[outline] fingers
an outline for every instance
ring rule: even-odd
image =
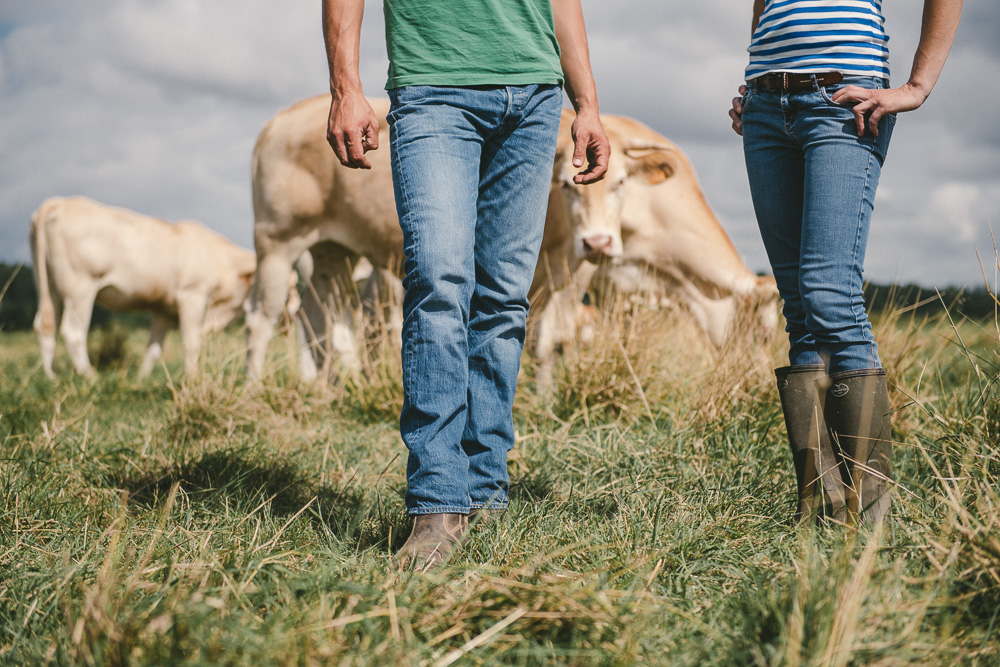
[[[341,164],[347,166],[349,160],[344,135],[340,132],[336,132],[332,130],[328,129],[327,136],[327,140]]]
[[[881,118],[885,113],[877,106],[868,116],[868,128],[873,137],[877,137],[879,133],[878,130],[878,125]]]
[[[586,158],[586,155],[590,138],[589,136],[586,141],[578,139],[575,140],[574,145],[574,151],[572,161],[573,166],[577,168],[582,167]]]
[[[833,94],[831,98],[835,104],[855,104],[851,109],[854,116],[858,137],[863,137],[866,131],[870,131],[873,137],[878,137],[878,122],[884,114],[880,100],[880,92],[862,88],[854,85],[849,85]]]
[[[603,178],[607,170],[610,153],[609,141],[598,116],[596,112],[588,112],[582,111],[577,114],[571,130],[574,144],[572,163],[575,168],[580,168],[586,165],[586,169],[574,176],[573,181],[578,184],[587,184],[595,182]]]
[[[339,161],[344,167],[353,168],[370,169],[372,165],[364,154],[368,151],[377,149],[379,144],[379,123],[367,101],[362,98],[358,101],[357,99],[332,100],[327,129],[327,139]]]
[[[859,137],[863,137],[865,130],[865,111],[863,105],[859,104],[854,106],[852,110],[857,128],[857,133]]]
[[[372,150],[377,150],[379,147],[379,133],[377,124],[373,125],[370,122],[365,129],[363,140],[365,143],[365,152]]]
[[[345,130],[328,132],[328,141],[333,149],[340,163],[345,167],[354,168],[371,169],[371,164],[365,156],[365,152],[370,149],[363,140],[366,136],[359,127],[353,131]]]
[[[831,98],[836,104],[842,104],[852,102],[860,102],[868,99],[872,91],[851,84],[839,90],[835,91]]]
[[[583,148],[587,158],[588,168],[584,171],[575,175],[573,181],[578,184],[589,184],[601,180],[607,171],[610,149],[606,139],[602,143],[599,139],[589,146],[581,142],[577,145],[574,155],[574,166],[582,166],[576,164],[576,154]]]
[[[346,140],[349,162],[349,166],[357,168],[370,169],[371,165],[365,155],[367,148],[364,140],[366,136],[365,132],[359,127],[354,129]]]
[[[738,89],[739,96],[732,99],[732,108],[728,111],[729,115],[732,120],[732,129],[740,136],[742,136],[742,114],[743,110],[742,103],[742,98],[748,90],[747,85],[740,85]]]
[[[742,136],[742,123],[740,113],[733,109],[729,109],[729,115],[732,120],[732,127],[734,131],[740,136]]]

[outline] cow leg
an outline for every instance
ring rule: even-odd
[[[251,378],[258,378],[262,375],[266,358],[268,345],[273,336],[278,321],[285,308],[289,291],[289,281],[295,256],[291,256],[287,253],[276,252],[259,257],[258,265],[246,315],[248,354],[248,368]]]
[[[179,324],[184,351],[186,374],[191,375],[197,371],[198,361],[207,306],[205,297],[193,294],[185,294],[178,299],[178,312]]]
[[[342,246],[331,242],[321,242],[310,249],[313,259],[314,270],[303,300],[303,308],[312,337],[311,349],[318,366],[330,371],[335,363],[341,370],[353,373],[359,371],[361,367],[352,311],[356,303],[357,295],[352,276],[353,268],[359,257]]]
[[[51,379],[56,379],[53,367],[56,347],[56,328],[62,314],[62,301],[52,294],[50,303],[40,303],[33,325],[35,331],[39,339],[41,359],[44,372]]]
[[[315,381],[319,374],[315,359],[310,344],[310,340],[306,330],[311,326],[307,323],[304,312],[300,312],[295,315],[299,325],[295,327],[297,344],[300,378],[305,382],[310,383]]]
[[[713,298],[701,292],[696,285],[685,283],[680,286],[680,291],[686,296],[684,300],[690,312],[701,329],[708,335],[709,339],[716,350],[722,349],[735,319],[738,302],[731,294],[720,298]]]
[[[531,337],[530,349],[531,354],[537,365],[535,374],[537,387],[541,393],[548,393],[553,387],[556,356],[564,344],[574,341],[577,335],[577,309],[597,269],[593,263],[583,262],[571,271],[567,267],[560,275],[563,284],[550,286],[545,292],[538,293],[532,297],[532,316],[534,332]]]
[[[553,293],[540,310],[535,321],[535,330],[532,354],[536,362],[536,368],[535,375],[537,388],[543,393],[547,393],[553,388],[555,361],[558,351],[567,336],[572,336],[576,331],[566,331],[564,311],[568,295],[566,290],[561,290]]]
[[[66,346],[73,364],[78,373],[87,377],[94,377],[96,374],[89,361],[86,344],[89,327],[96,293],[81,295],[75,295],[65,301],[60,327],[60,333]]]
[[[171,319],[159,313],[153,313],[151,326],[149,343],[146,349],[143,361],[140,367],[139,376],[141,378],[148,376],[156,362],[162,357],[162,346],[165,335],[171,324]]]

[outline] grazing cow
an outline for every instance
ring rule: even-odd
[[[113,311],[146,310],[153,312],[150,339],[139,373],[146,376],[161,355],[164,336],[172,322],[179,321],[188,372],[195,368],[203,333],[221,329],[242,314],[242,306],[251,285],[255,268],[255,255],[195,222],[185,221],[174,224],[123,209],[106,206],[83,197],[62,198],[56,197],[45,200],[32,216],[30,235],[39,306],[33,326],[39,337],[44,372],[52,378],[57,320],[59,329],[74,366],[81,375],[94,375],[87,353],[86,338],[95,302]]]
[[[609,135],[625,141],[624,154],[636,163],[644,164],[648,178],[626,178],[621,189],[622,208],[620,214],[622,249],[609,255],[615,260],[596,265],[574,262],[579,252],[573,248],[567,218],[574,206],[583,207],[596,191],[580,190],[573,201],[552,189],[541,266],[552,275],[550,294],[542,296],[547,305],[535,311],[532,352],[539,366],[536,376],[542,386],[551,382],[553,356],[561,345],[576,339],[583,293],[598,283],[610,283],[623,293],[634,293],[655,282],[667,300],[684,305],[716,348],[722,347],[739,322],[746,322],[754,334],[766,338],[774,334],[778,321],[778,293],[772,277],[758,277],[748,269],[706,201],[689,160],[677,146],[648,127],[628,118],[606,115],[601,118]],[[545,284],[536,285],[544,292]]]
[[[378,271],[399,274],[402,267],[402,239],[393,199],[387,122],[380,125],[380,150],[368,153],[371,171],[342,168],[326,140],[329,95],[303,100],[273,117],[260,133],[253,156],[252,177],[258,271],[247,312],[248,362],[252,375],[262,372],[267,348],[287,296],[282,286],[297,260],[308,250],[312,257],[312,279],[302,302],[314,361],[300,354],[301,375],[308,380],[318,375],[316,364],[337,361],[349,370],[359,367],[350,309],[342,307],[353,295],[352,270],[365,257]],[[638,160],[621,149],[630,146],[627,137],[618,137],[609,129],[613,149],[606,178],[597,184],[582,187],[572,182],[572,141],[569,131],[573,113],[566,111],[554,164],[552,201],[559,202],[557,221],[547,221],[544,247],[558,249],[559,264],[548,263],[535,274],[535,293],[545,293],[544,287],[561,288],[584,261],[612,257],[622,252],[620,224],[624,184],[634,174],[652,182],[657,180],[655,150],[645,150]],[[374,100],[371,105],[381,119],[388,113],[388,100]]]

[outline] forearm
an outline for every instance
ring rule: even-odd
[[[963,0],[925,0],[923,14],[920,38],[907,85],[911,87],[926,100],[937,81],[943,68],[955,38],[962,10]]]
[[[561,63],[565,79],[565,86],[567,94],[576,111],[586,110],[599,111],[596,87],[591,68],[583,14],[579,0],[551,0],[556,35],[561,51]]]
[[[336,97],[346,94],[360,94],[362,90],[359,67],[361,27],[365,0],[323,0],[322,15],[323,32],[330,75],[330,91]]]
[[[753,9],[753,14],[751,32],[751,36],[755,33],[765,6],[765,0],[754,0]]]

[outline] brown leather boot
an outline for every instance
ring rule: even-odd
[[[466,535],[468,527],[468,517],[462,514],[452,513],[440,513],[436,514],[415,515],[410,536],[396,555],[397,562],[401,569],[410,569],[426,572],[445,563],[453,552],[461,543]]]

